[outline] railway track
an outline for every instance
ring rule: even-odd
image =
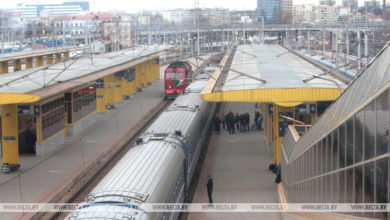
[[[153,122],[173,101],[165,101],[162,99],[158,105],[150,113],[147,117],[142,119],[136,126],[129,130],[127,134],[116,142],[109,152],[98,160],[75,184],[56,201],[58,203],[81,203],[84,199],[92,190],[126,153],[128,151],[133,147],[136,140]],[[66,212],[59,213],[45,213],[41,216],[34,216],[33,219],[63,219],[70,213]]]
[[[50,201],[54,203],[81,203],[95,187],[120,160],[133,146],[138,137],[144,133],[144,132],[173,101],[165,101],[161,99],[160,103],[152,110],[147,115],[147,117],[142,119],[136,126],[129,129],[127,135],[121,138],[115,143],[113,145],[108,152],[103,153],[94,164],[89,167],[87,171],[78,177],[76,183],[73,185],[65,192],[60,193],[55,200]],[[70,213],[66,212],[52,213],[48,212],[41,215],[38,213],[32,216],[32,219],[63,219]],[[205,62],[197,68],[196,72],[199,73],[206,67],[206,62]]]

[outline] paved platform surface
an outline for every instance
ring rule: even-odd
[[[221,134],[213,133],[203,167],[199,179],[196,191],[194,196],[193,203],[208,203],[208,198],[205,184],[207,181],[207,175],[211,175],[213,179],[213,197],[214,203],[279,203],[278,196],[277,185],[274,183],[275,177],[268,169],[269,164],[273,162],[273,157],[267,152],[266,137],[264,131],[251,131],[242,133],[228,134],[226,130],[221,130]],[[187,220],[224,219],[281,219],[281,215],[277,213],[208,213],[189,213]],[[223,103],[220,107],[219,114],[226,113],[230,110],[234,113],[250,113],[250,125],[253,121],[255,108],[254,103]],[[260,109],[255,110],[260,112]]]
[[[163,84],[163,80],[161,79],[152,83],[149,87],[143,88],[141,92],[131,95],[130,99],[116,104],[115,109],[106,111],[105,113],[97,113],[97,118],[95,123],[90,127],[79,134],[80,135],[66,137],[65,142],[57,151],[50,155],[41,157],[37,157],[34,155],[21,155],[20,160],[21,168],[16,172],[9,174],[0,174],[0,203],[13,203],[44,202],[56,192],[62,184],[71,180],[82,170],[95,159],[116,140],[120,138],[128,128],[134,126],[146,114],[161,101],[164,96]],[[1,213],[0,219],[17,219],[21,217],[22,213],[7,214]]]

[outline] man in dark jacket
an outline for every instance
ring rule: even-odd
[[[219,117],[217,116],[215,116],[214,123],[215,130],[216,130],[219,135],[220,133],[220,124],[221,122]]]
[[[213,180],[209,174],[208,176],[208,180],[206,184],[207,188],[208,197],[209,199],[209,203],[213,203],[212,196],[213,184]]]

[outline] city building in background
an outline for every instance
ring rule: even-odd
[[[113,46],[112,44],[114,50],[118,50],[131,47],[132,45],[131,28],[131,24],[130,20],[118,18],[119,19],[108,21],[104,21],[103,24],[103,35],[104,39],[113,43]]]
[[[291,24],[293,21],[293,0],[282,0],[282,23],[285,24]]]
[[[48,13],[52,17],[69,15],[76,14],[89,11],[89,2],[81,0],[79,1],[64,1],[60,3],[45,4],[33,3],[36,1],[29,1],[17,4],[17,7],[12,9],[18,12],[20,12],[23,17],[39,17],[43,13]]]
[[[258,0],[257,3],[258,22],[262,22],[262,16],[265,24],[276,24],[281,22],[282,12],[282,0]]]
[[[109,13],[89,13],[87,14],[71,15],[59,17],[55,18],[54,23],[54,30],[58,36],[63,36],[67,38],[67,39],[71,39],[79,43],[89,44],[95,39],[103,37],[103,23],[112,21],[118,18],[117,16]]]

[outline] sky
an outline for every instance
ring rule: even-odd
[[[129,12],[139,12],[143,10],[160,10],[180,8],[193,8],[196,0],[90,0],[90,9],[93,11],[110,11],[117,10]],[[203,8],[208,7],[220,7],[232,9],[245,10],[252,10],[256,9],[257,0],[199,0],[199,7]],[[16,7],[16,3],[25,1],[27,0],[1,0],[1,8],[9,8]],[[318,4],[318,0],[293,0],[294,5],[307,4]],[[61,0],[29,0],[33,2],[49,3],[62,2]],[[337,4],[341,4],[341,0],[336,0]],[[359,0],[359,3],[365,1],[363,0]]]

